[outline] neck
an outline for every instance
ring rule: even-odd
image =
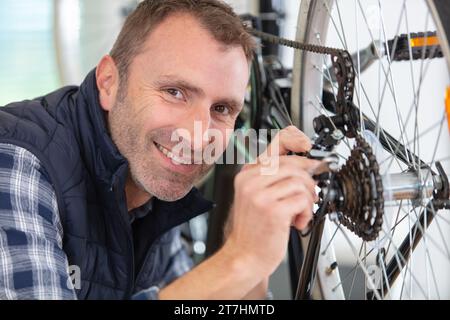
[[[128,212],[143,205],[147,202],[152,198],[152,195],[148,193],[145,191],[135,183],[130,174],[128,174],[128,175],[125,188],[127,203]]]

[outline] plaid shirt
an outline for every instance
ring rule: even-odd
[[[76,295],[70,281],[68,259],[62,248],[63,229],[60,221],[55,193],[45,169],[41,165],[39,160],[31,153],[25,149],[14,145],[0,143],[0,299],[76,299]],[[132,299],[158,299],[158,290],[191,269],[193,264],[182,243],[178,229],[171,246],[171,258],[169,267],[158,285],[135,294]]]

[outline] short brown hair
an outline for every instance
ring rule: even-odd
[[[252,60],[255,43],[252,37],[246,30],[240,19],[234,12],[232,8],[226,4],[218,0],[143,0],[138,6],[128,17],[110,53],[118,68],[121,82],[126,83],[127,75],[129,66],[132,60],[141,50],[146,39],[154,28],[170,15],[177,13],[185,13],[192,14],[217,41],[229,46],[242,46],[248,61]]]

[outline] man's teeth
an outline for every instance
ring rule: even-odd
[[[166,156],[171,159],[175,162],[179,164],[182,164],[187,165],[191,164],[191,161],[184,159],[181,158],[175,155],[170,151],[162,146],[158,144],[157,145],[158,149]]]

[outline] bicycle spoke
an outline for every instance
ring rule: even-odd
[[[347,243],[351,249],[354,255],[358,261],[361,268],[361,269],[367,278],[371,287],[375,288],[375,284],[374,284],[372,279],[365,266],[361,259],[357,253],[356,249],[353,245],[351,240],[348,237],[348,236],[344,230],[335,222],[336,226],[337,225],[341,232],[343,234],[347,241]],[[374,294],[378,300],[381,300],[381,297],[377,291],[378,290],[373,290]]]
[[[450,250],[445,239],[444,234],[438,221],[435,221],[436,217],[441,217],[441,215],[438,215],[436,211],[435,210],[433,203],[431,203],[431,213],[433,216],[433,220],[437,229],[442,240],[443,246],[445,250],[445,252],[441,251],[442,250],[439,246],[436,240],[434,240],[430,235],[426,235],[428,236],[428,240],[432,242],[436,247],[436,249],[440,251],[447,259],[450,263]],[[425,206],[421,208],[425,209]]]
[[[385,231],[385,237],[388,237],[394,248],[394,256],[393,258],[398,266],[400,270],[407,270],[404,272],[409,272],[411,280],[417,284],[419,288],[426,297],[426,293],[418,280],[414,275],[411,270],[410,264],[410,260],[406,259],[400,252],[398,248],[388,232]],[[371,253],[375,249],[372,249],[362,257],[354,257],[358,259],[357,266],[351,270],[355,270],[359,266],[363,268],[361,264],[363,259],[364,261]],[[349,245],[354,254],[354,249],[353,245],[348,237],[345,233],[345,230],[340,227],[339,229],[344,235],[347,241],[347,245]],[[373,285],[373,283],[370,284]],[[366,274],[367,277],[367,273]]]
[[[321,68],[319,66],[315,65],[312,67],[322,74],[325,80],[327,80],[327,82],[329,82],[333,92],[334,96],[336,96],[335,94],[335,90],[337,90],[337,84],[334,83],[331,79],[329,75],[325,74]]]
[[[439,120],[437,121],[431,125],[417,136],[415,139],[411,141],[408,141],[407,144],[408,147],[415,142],[414,140],[416,139],[420,139],[426,135],[430,133],[438,128],[439,128],[439,123],[440,125],[441,120]],[[380,162],[380,166],[382,163],[383,162]]]
[[[441,158],[437,160],[434,161],[437,162],[438,162],[438,161],[442,163],[443,162],[445,162],[450,161],[450,156],[446,156],[446,157]],[[431,165],[431,163],[427,163],[430,165]]]
[[[329,17],[330,18],[339,39],[342,46],[347,50],[347,45],[346,41],[343,40],[337,26],[333,17],[331,13],[330,9],[327,4],[325,0],[324,3],[324,7],[325,7]]]
[[[399,207],[397,212],[394,224],[395,225],[391,228],[389,225],[388,228],[392,229],[388,232],[392,232],[392,235],[394,235],[395,230],[397,226],[401,221],[398,220],[400,215],[400,212],[402,208],[403,201],[400,201]],[[391,243],[389,243],[385,254],[387,255],[389,252],[390,246],[391,248]]]
[[[391,83],[392,87],[391,91],[394,99],[394,107],[395,105],[397,119],[402,135],[401,139],[405,145],[405,138],[408,139],[405,126],[402,119],[399,109],[395,87],[395,85],[392,73],[390,70],[387,74],[383,66],[382,69],[386,77],[386,81],[388,76]],[[366,18],[365,13],[359,0],[358,2],[363,19],[365,21],[373,46],[377,48],[373,35],[370,28]],[[379,53],[378,48],[376,52],[378,59],[381,59],[381,55]],[[387,57],[390,66],[392,63],[388,52]],[[410,164],[409,155],[405,149],[406,156],[409,164]]]
[[[410,77],[411,75],[412,88],[414,96],[413,99],[415,107],[415,126],[417,130],[417,125],[418,117],[417,119],[418,107],[418,99],[415,88],[416,88],[415,83],[413,66],[412,57],[413,59],[411,44],[411,39],[409,31],[408,13],[406,5],[406,0],[403,4],[404,8],[405,19],[405,23],[407,32],[408,46],[409,57]],[[413,159],[413,166],[416,170],[419,169],[420,164],[416,164],[414,158]],[[420,160],[420,155],[418,151],[416,152],[416,146],[414,143],[413,150],[414,154],[419,154],[419,158]],[[414,131],[414,136],[418,135],[416,130],[414,130]]]
[[[425,296],[426,296],[426,294],[423,288],[418,280],[414,275],[411,269],[412,269],[411,266],[408,266],[408,262],[411,262],[411,259],[407,259],[401,254],[399,249],[395,244],[395,243],[388,233],[387,235],[390,239],[394,248],[394,258],[396,262],[400,269],[400,270],[405,269],[410,275],[411,281],[411,283],[413,279],[414,281]]]
[[[357,267],[359,266],[359,262],[356,262],[354,267],[348,272],[347,273],[343,278],[336,286],[332,288],[332,291],[335,291],[339,286],[343,286],[342,285],[349,276],[353,273],[355,278],[355,272],[357,272]],[[359,256],[361,253],[363,248],[363,244],[362,243],[359,252]],[[336,230],[339,230],[338,226]]]
[[[360,78],[361,74],[361,62],[360,57],[359,36],[359,26],[357,14],[357,3],[355,0],[354,5],[356,21],[356,31],[355,35],[356,39],[357,64],[357,69],[358,87],[357,96],[359,108],[360,115],[360,119],[363,119],[362,107],[361,92],[361,82]],[[360,127],[361,133],[364,132],[364,121],[360,120],[361,129]]]
[[[339,19],[339,23],[341,28],[342,34],[344,41],[344,46],[347,50],[348,47],[345,35],[342,19],[339,7],[339,1],[335,1],[338,15]]]
[[[352,295],[352,294],[356,278],[356,276],[359,270],[357,268],[353,274],[352,281],[348,296],[349,296],[349,299]],[[364,247],[364,244],[362,244],[359,251],[358,255],[361,255],[363,247]],[[338,228],[337,230],[339,230]]]
[[[426,209],[424,212],[425,216],[424,221],[425,226],[422,228],[419,223],[419,231],[421,232],[425,251],[426,258],[424,262],[425,264],[425,277],[426,277],[425,281],[427,285],[427,298],[431,297],[430,291],[429,276],[429,272],[427,266],[427,261],[431,262],[431,258],[428,247],[427,242],[427,236],[426,232],[427,228],[427,222],[426,224],[427,219],[426,214],[428,213]],[[438,288],[435,278],[435,273],[431,263],[430,262],[430,267],[434,282],[435,282],[436,288],[437,290]],[[413,211],[416,217],[416,221],[420,218],[415,209]],[[440,294],[437,291],[438,295]]]
[[[400,137],[397,139],[395,139],[399,142],[395,145],[395,149],[392,153],[392,155],[381,162],[380,165],[382,165],[385,161],[390,160],[392,161],[396,155],[400,148],[401,143],[400,141]],[[406,118],[406,124],[407,126],[409,122],[413,111],[414,109],[414,102],[412,102],[408,112],[408,114]],[[422,85],[422,82],[427,74],[428,74],[428,67],[430,63],[430,61],[428,61],[426,68],[425,66],[425,71],[423,75],[423,77],[419,83],[419,89]],[[389,163],[388,167],[390,167],[392,163]],[[411,143],[409,142],[406,144],[408,145]]]
[[[450,261],[450,251],[445,243],[445,241],[444,243],[446,251],[445,253],[440,247],[438,243],[434,238],[429,235],[428,236],[428,240],[435,245],[437,250],[445,257]],[[408,217],[411,213],[409,213],[407,212],[405,216],[401,219],[397,225],[399,224]],[[436,215],[436,217],[439,217],[441,215]],[[444,240],[443,235],[442,233],[442,239]],[[420,225],[419,228],[421,228]],[[424,208],[426,207],[421,207]],[[411,211],[412,213],[412,210]],[[434,220],[434,217],[433,218]]]
[[[432,239],[430,241],[436,246],[436,250],[437,249],[445,256],[450,263],[450,250],[445,239],[444,234],[440,226],[439,222],[435,221],[435,225],[438,230],[440,236],[443,241],[443,245],[445,249],[446,252],[444,253],[434,239],[429,235],[428,234],[428,239]],[[432,203],[431,207],[433,216],[433,219],[437,219],[435,218],[440,217],[442,218],[442,215],[438,215]]]
[[[391,289],[389,282],[389,281],[385,264],[383,260],[382,259],[381,255],[378,254],[379,260],[379,265],[381,265],[382,269],[381,267],[382,275],[383,277],[387,287],[387,293],[390,294],[392,290]],[[383,298],[384,300],[385,298],[385,294],[384,289],[381,290]]]
[[[326,248],[322,250],[321,254],[324,255],[325,255],[327,251],[334,239],[336,235],[338,230],[340,229],[336,228],[335,231],[334,231],[332,236],[328,242],[325,247]]]

